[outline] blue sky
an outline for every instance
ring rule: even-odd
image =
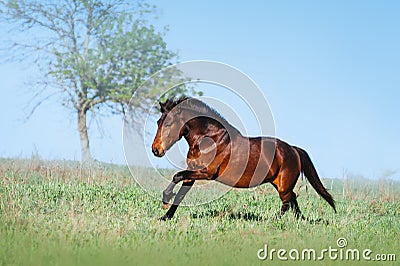
[[[159,7],[157,25],[170,25],[166,38],[169,48],[179,52],[180,61],[205,59],[222,62],[236,67],[251,77],[265,94],[274,115],[277,137],[306,149],[310,154],[321,176],[342,177],[345,172],[378,179],[388,171],[397,171],[392,177],[400,178],[400,122],[400,15],[400,3],[396,1],[256,1],[251,4],[247,1],[152,1]],[[80,159],[80,149],[75,119],[71,112],[63,108],[56,102],[48,101],[40,107],[30,120],[22,122],[28,111],[25,107],[32,95],[32,89],[25,83],[35,77],[36,67],[19,64],[2,63],[0,69],[2,103],[0,115],[1,128],[0,135],[1,140],[0,157],[29,157],[36,152],[45,159]],[[104,136],[100,136],[94,123],[90,132],[93,156],[100,160],[120,163],[124,162],[121,137],[122,123],[119,117],[103,119]]]

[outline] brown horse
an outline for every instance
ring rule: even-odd
[[[245,137],[235,128],[231,125],[216,111],[200,100],[186,97],[175,100],[168,99],[164,104],[160,102],[161,118],[157,121],[158,129],[152,145],[152,151],[155,156],[162,157],[170,147],[184,136],[189,146],[187,157],[187,170],[179,171],[173,176],[172,181],[163,192],[163,208],[168,210],[161,220],[171,219],[179,205],[196,180],[215,180],[229,186],[240,188],[247,188],[257,186],[264,183],[271,183],[278,192],[283,205],[278,215],[283,215],[290,207],[294,211],[296,218],[304,218],[300,211],[293,189],[302,171],[316,192],[329,203],[336,212],[334,201],[321,182],[307,152],[299,147],[292,146],[281,140],[270,137]],[[182,186],[176,195],[173,191],[174,187],[183,180]],[[173,204],[168,203],[175,196]]]

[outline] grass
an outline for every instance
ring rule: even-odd
[[[338,248],[336,242],[339,237],[345,237],[348,243],[347,248],[363,250],[367,248],[373,250],[372,257],[377,253],[396,254],[396,261],[384,261],[380,265],[394,265],[399,262],[400,232],[400,182],[389,180],[323,180],[336,199],[338,211],[337,215],[304,181],[299,188],[299,205],[304,215],[312,219],[322,218],[329,221],[329,225],[322,223],[313,224],[295,220],[291,212],[278,220],[273,217],[281,205],[278,195],[269,184],[250,190],[233,190],[217,200],[194,207],[180,207],[172,221],[162,222],[156,220],[165,213],[161,208],[160,200],[148,194],[135,182],[126,167],[111,165],[95,164],[88,167],[69,161],[46,162],[37,159],[27,160],[0,159],[0,265],[156,265],[160,264],[195,265],[213,264],[230,265],[261,265],[271,264],[270,258],[264,261],[257,259],[257,251],[267,244],[269,249],[314,249],[319,253],[324,248]],[[326,256],[324,265],[360,264],[364,265],[366,261],[331,260]],[[319,261],[279,261],[275,254],[274,263],[304,265]],[[154,174],[151,170],[138,168],[134,174],[144,176]],[[376,260],[368,264],[376,265]]]

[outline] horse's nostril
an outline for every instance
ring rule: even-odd
[[[154,155],[158,156],[159,154],[159,152],[157,148],[153,148],[153,150],[152,150]]]

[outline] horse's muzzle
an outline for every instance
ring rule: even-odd
[[[160,151],[159,150],[158,148],[153,148],[152,150],[153,154],[157,157],[161,157],[165,155],[165,151],[164,150]]]

